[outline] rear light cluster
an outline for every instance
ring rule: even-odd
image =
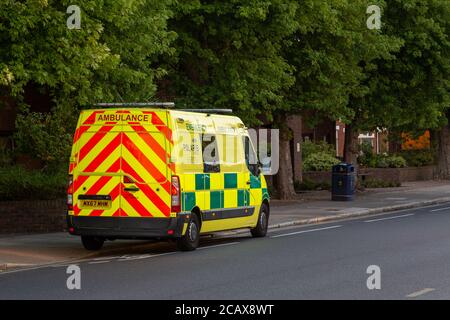
[[[68,180],[67,197],[67,202],[68,210],[73,210],[73,175],[69,175]]]
[[[171,180],[171,204],[172,212],[180,212],[181,210],[181,196],[180,185],[180,181],[178,176],[174,175]]]

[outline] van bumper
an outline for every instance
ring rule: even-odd
[[[116,239],[150,239],[173,238],[182,237],[184,223],[188,221],[185,215],[180,215],[174,218],[146,218],[116,217],[101,217],[79,216],[67,215],[67,221],[69,233],[73,235],[86,236],[95,236]]]

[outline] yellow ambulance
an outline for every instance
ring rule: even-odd
[[[238,117],[225,114],[232,110],[182,110],[172,109],[173,103],[111,103],[95,105],[93,109],[81,110],[74,137],[69,170],[69,181],[67,197],[68,213],[68,233],[81,236],[82,243],[87,250],[100,250],[105,240],[124,239],[175,239],[180,250],[194,250],[199,244],[200,235],[231,229],[249,228],[254,237],[266,236],[269,216],[269,196],[266,183],[256,159],[256,154],[246,127]]]

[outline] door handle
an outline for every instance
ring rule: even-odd
[[[251,184],[251,181],[247,181],[246,184],[249,185]]]
[[[140,190],[138,187],[127,187],[123,189],[125,190],[123,191],[132,192],[136,192]]]

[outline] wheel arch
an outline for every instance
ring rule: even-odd
[[[199,223],[199,227],[200,231],[202,226],[202,217],[200,208],[197,206],[195,206],[191,211],[191,213],[196,215],[198,219]]]
[[[268,214],[270,214],[270,206],[269,201],[266,197],[264,200],[263,198],[262,204],[266,205],[268,209]]]

